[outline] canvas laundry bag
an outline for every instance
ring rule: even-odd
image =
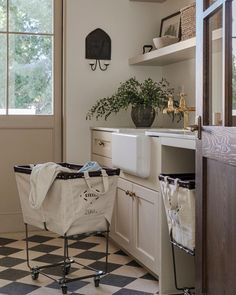
[[[23,215],[24,222],[42,229],[44,229],[44,224],[46,224],[47,229],[60,235],[71,235],[96,231],[106,231],[108,222],[110,225],[115,199],[119,169],[104,169],[100,172],[70,173],[60,173],[51,186],[40,208],[32,208],[29,203],[30,185],[30,166],[15,166],[15,174]],[[72,165],[74,169],[79,169],[81,166]],[[64,164],[65,167],[71,168],[71,164]]]
[[[187,187],[182,187],[183,181],[181,184],[181,179],[176,178],[170,182],[170,178],[167,176],[158,178],[160,179],[161,191],[164,203],[166,213],[169,232],[172,236],[173,240],[179,244],[192,251],[194,251],[195,247],[195,189]],[[185,186],[186,186],[186,179],[184,182]]]

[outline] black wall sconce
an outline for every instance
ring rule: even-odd
[[[86,59],[93,60],[95,61],[90,61],[90,65],[92,70],[95,71],[98,65],[101,71],[106,71],[109,65],[107,61],[111,60],[111,39],[109,35],[104,31],[102,29],[98,28],[93,31],[87,35],[86,40]],[[101,60],[105,60],[104,64],[104,68],[103,65],[102,67]]]

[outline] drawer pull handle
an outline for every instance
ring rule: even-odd
[[[106,144],[104,142],[99,140],[98,143],[99,146],[104,146]]]
[[[127,195],[131,197],[132,197],[132,199],[135,197],[137,197],[135,193],[128,190],[124,193]]]

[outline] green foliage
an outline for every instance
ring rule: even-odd
[[[34,106],[36,109],[36,114],[52,114],[52,60],[53,40],[51,36],[40,35],[42,33],[52,33],[52,26],[53,0],[33,0],[29,1],[21,0],[11,0],[9,3],[9,29],[12,31],[28,33],[32,32],[39,33],[39,35],[12,34],[9,36],[9,108],[25,109]],[[6,99],[6,72],[5,67],[7,63],[6,42],[5,33],[0,38],[1,43],[0,50],[0,108],[4,108]],[[6,0],[0,0],[0,28],[6,30],[5,24],[6,22]]]
[[[0,0],[0,30],[5,30],[6,28],[6,8],[7,4],[6,0]]]
[[[143,83],[137,81],[135,77],[133,77],[122,83],[121,83],[116,92],[112,96],[99,99],[91,109],[87,112],[86,119],[91,120],[94,115],[96,119],[103,117],[106,119],[113,113],[118,113],[121,109],[127,110],[129,105],[134,106],[140,105],[144,106],[149,106],[153,107],[157,111],[162,109],[167,106],[168,97],[173,94],[173,89],[169,87],[169,83],[164,79],[159,82],[155,82],[150,78],[146,79]]]

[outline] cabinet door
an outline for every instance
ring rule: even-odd
[[[128,251],[130,251],[132,246],[132,198],[125,193],[128,191],[132,192],[132,183],[119,178],[118,183],[117,192],[114,210],[112,222],[111,227],[111,235],[112,239],[116,242],[122,247]]]
[[[158,266],[158,238],[159,234],[158,221],[158,193],[152,190],[133,184],[133,191],[135,195],[133,203],[133,214],[134,236],[134,249],[135,257],[146,266],[151,270],[156,273]]]

